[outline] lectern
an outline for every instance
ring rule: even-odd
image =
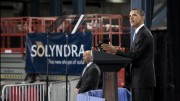
[[[111,54],[105,52],[97,51],[93,51],[93,62],[97,64],[102,72],[103,72],[103,97],[108,101],[118,101],[118,96],[117,92],[118,94],[117,79],[117,72],[123,67],[127,66],[131,61],[131,59],[129,58],[124,57]]]

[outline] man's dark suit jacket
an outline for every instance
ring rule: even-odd
[[[94,63],[92,63],[86,70],[83,75],[83,77],[82,75],[79,81],[76,86],[76,88],[79,88],[79,93],[83,93],[89,91],[89,90],[93,90],[98,89],[98,86],[100,74],[100,70],[98,66]]]
[[[154,61],[154,40],[152,35],[148,28],[146,26],[142,26],[144,27],[141,27],[136,35],[133,43],[132,44],[131,51],[127,53],[121,52],[122,51],[117,51],[116,55],[124,56],[126,57],[130,57],[132,59],[132,63],[131,80],[131,87],[134,88],[141,88],[154,87],[156,84],[155,78]]]

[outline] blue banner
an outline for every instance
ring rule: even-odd
[[[33,73],[46,74],[48,71],[48,74],[63,74],[61,75],[68,73],[68,75],[79,75],[82,71],[85,65],[82,59],[83,54],[85,50],[90,50],[92,46],[92,34],[91,32],[88,32],[84,33],[67,34],[63,33],[53,33],[48,35],[45,33],[39,33],[27,34],[26,37],[26,56],[25,71],[28,73]]]

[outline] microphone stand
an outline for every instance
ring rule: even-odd
[[[68,101],[68,81],[69,83],[68,76],[68,57],[66,57],[66,71],[65,75],[66,87],[66,101]],[[72,31],[71,34],[73,34],[77,31],[78,28],[81,23],[81,22],[84,17],[84,15],[81,15],[78,21]],[[68,34],[69,34],[71,33],[66,32],[65,35],[66,33],[66,45],[70,44],[68,42]],[[76,15],[75,19],[77,17]],[[70,88],[70,87],[69,86],[69,88]]]
[[[49,35],[52,31],[57,29],[63,22],[63,21],[67,20],[65,18],[62,20],[61,21],[61,17],[57,17],[57,19],[49,26],[46,37],[47,45],[47,61],[46,59],[47,63],[46,66],[47,64],[46,77],[46,90],[45,101],[50,101],[47,99],[49,99],[48,95],[49,91],[48,87],[49,83],[49,71],[48,58],[49,57],[48,50],[49,46],[48,48],[49,44]]]
[[[65,77],[66,85],[66,101],[68,101],[68,64],[67,60],[68,62],[68,57],[66,57],[66,74],[65,75],[66,79]],[[66,45],[68,45],[68,33],[66,33]]]
[[[49,76],[49,70],[48,59],[49,55],[48,52],[48,48],[47,49],[47,65],[46,63],[47,67],[46,78],[46,99],[44,100],[49,101],[48,98],[49,100],[48,94],[49,90],[48,87],[49,83],[49,79],[48,74]],[[48,47],[49,45],[49,31],[46,36],[47,46]]]
[[[47,48],[49,45],[49,36],[50,32],[51,32],[56,29],[61,25],[63,21],[62,22],[59,16],[49,27],[48,31],[47,32]],[[48,78],[49,72],[48,58],[49,56],[48,51],[48,47],[47,50],[47,55],[48,53],[47,60],[47,66],[46,81],[46,92],[47,90],[46,94],[45,99],[46,97],[45,101],[48,101],[49,97],[48,99],[48,91],[49,93],[48,89],[49,77]],[[68,101],[68,64],[66,64],[66,75],[65,73],[66,79],[66,101]],[[84,15],[81,15],[76,25],[75,26],[75,27],[71,33],[72,34],[74,34],[77,30],[80,24],[82,24],[82,21],[84,17]],[[68,33],[66,33],[66,45],[68,45]],[[67,60],[68,62],[68,57],[66,57],[66,63],[68,63]],[[66,20],[65,18],[64,20]]]

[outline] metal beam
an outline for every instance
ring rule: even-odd
[[[62,16],[63,4],[63,0],[49,0],[50,6],[50,16]]]
[[[39,17],[40,15],[40,0],[32,0],[31,3],[32,10],[31,13],[32,11],[31,16]]]
[[[162,6],[154,13],[154,17],[152,21],[152,27],[157,27],[161,25],[163,21],[167,18],[167,2],[164,2]]]
[[[72,0],[73,6],[74,14],[79,14],[77,15],[81,14],[84,14],[85,12],[86,4],[86,0]]]

